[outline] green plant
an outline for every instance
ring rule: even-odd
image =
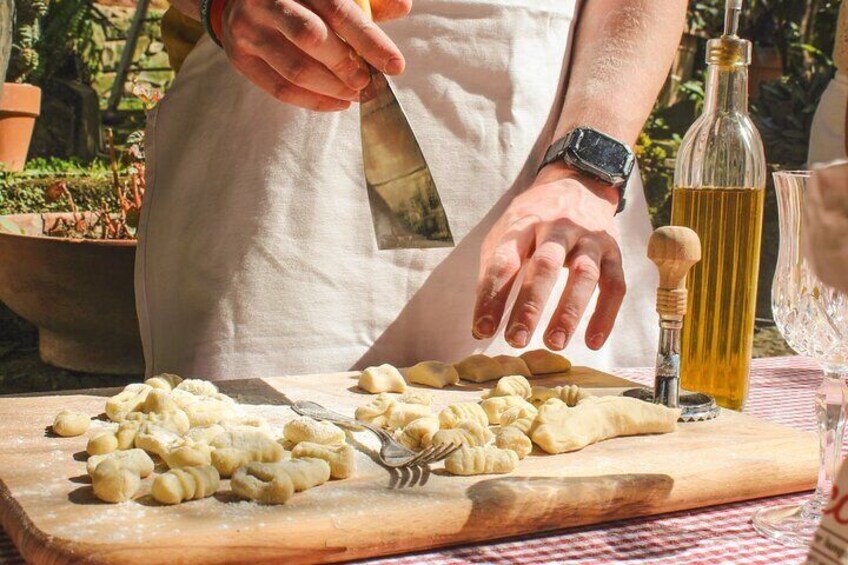
[[[681,139],[677,134],[672,134],[664,120],[653,114],[649,119],[638,139],[635,149],[650,214],[655,226],[670,224],[670,208],[673,185],[673,158],[680,144]]]
[[[41,60],[37,47],[41,38],[41,32],[42,20],[48,12],[48,0],[17,0],[16,5],[11,56],[7,73],[7,81],[20,83],[29,82],[38,68]]]

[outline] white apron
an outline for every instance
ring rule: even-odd
[[[207,37],[189,55],[169,92],[148,120],[148,190],[141,222],[137,270],[137,297],[148,373],[171,371],[190,376],[217,379],[345,370],[385,362],[404,367],[425,359],[455,361],[474,352],[513,352],[501,337],[480,343],[470,336],[480,247],[484,235],[516,194],[529,186],[559,114],[571,37],[576,19],[575,0],[416,0],[411,16],[384,26],[407,58],[407,71],[393,82],[438,185],[457,246],[451,249],[377,250],[362,170],[358,109],[321,115],[279,103],[239,75]],[[653,303],[656,270],[644,257],[650,226],[640,182],[634,181],[628,192],[628,208],[619,218],[629,291],[612,337],[600,353],[586,349],[581,331],[566,351],[575,361],[600,367],[652,364],[657,334]],[[541,330],[530,347],[541,347]]]
[[[846,109],[848,102],[848,74],[842,71],[838,71],[823,93],[812,122],[808,159],[808,168],[817,163],[825,163],[846,158],[845,139]]]

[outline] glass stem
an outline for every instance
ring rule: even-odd
[[[804,512],[811,515],[820,516],[830,497],[833,482],[839,469],[842,458],[842,450],[845,420],[846,385],[840,373],[829,369],[825,367],[823,380],[816,392],[816,411],[820,449],[820,466],[815,494],[805,506]]]

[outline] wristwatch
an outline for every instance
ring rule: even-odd
[[[561,161],[571,168],[619,189],[620,198],[616,214],[625,208],[625,187],[634,166],[635,158],[632,149],[626,144],[594,129],[587,127],[577,127],[555,142],[547,150],[540,169],[554,162]]]

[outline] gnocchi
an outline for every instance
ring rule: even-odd
[[[358,383],[358,387],[370,393],[375,394],[385,392],[393,392],[402,393],[406,391],[406,382],[398,369],[389,364],[384,364],[379,366],[366,368],[361,374]]]
[[[151,494],[156,501],[162,504],[171,505],[190,500],[196,500],[210,496],[218,489],[220,478],[218,471],[213,466],[205,465],[170,470],[156,477],[151,488]]]
[[[474,421],[468,420],[460,421],[456,427],[448,429],[440,430],[433,435],[432,442],[433,445],[453,444],[474,447],[484,445],[492,441],[494,436],[488,428]]]
[[[479,404],[472,402],[460,402],[448,406],[439,413],[439,419],[441,427],[447,429],[455,427],[463,420],[472,420],[484,427],[488,425],[488,417],[483,409]]]
[[[485,399],[480,403],[487,416],[489,424],[496,425],[500,424],[501,416],[505,410],[515,407],[520,407],[529,412],[535,412],[536,408],[531,404],[519,396],[499,396]]]
[[[514,451],[500,448],[491,445],[475,447],[462,447],[454,452],[445,459],[445,468],[449,473],[457,475],[470,475],[500,473],[508,473],[514,470],[518,463],[518,456]]]
[[[520,357],[527,365],[530,371],[534,375],[538,375],[568,372],[571,368],[571,362],[563,356],[544,349],[539,349],[523,353]]]
[[[52,426],[52,431],[57,435],[63,437],[72,437],[82,435],[88,430],[90,423],[90,418],[86,415],[77,411],[63,410],[55,416]]]
[[[518,396],[525,399],[530,398],[532,391],[530,383],[524,376],[518,375],[511,375],[500,378],[494,388],[487,393],[485,397],[489,398],[507,396]]]
[[[345,431],[330,422],[317,421],[305,416],[299,416],[287,423],[284,428],[284,434],[285,438],[295,445],[303,441],[327,445],[340,444],[345,443]]]
[[[410,383],[418,384],[434,388],[445,388],[443,387],[457,384],[460,380],[460,376],[456,368],[452,365],[438,361],[425,361],[417,364],[409,369],[407,373],[407,377]]]
[[[458,363],[454,365],[461,379],[468,381],[479,383],[494,380],[504,376],[504,369],[495,359],[483,354],[475,354],[467,357]]]
[[[347,444],[335,445],[325,445],[308,442],[301,442],[296,445],[291,453],[292,459],[309,458],[321,459],[327,462],[330,468],[330,476],[334,479],[344,479],[352,476],[355,471],[355,453],[353,448]]]

